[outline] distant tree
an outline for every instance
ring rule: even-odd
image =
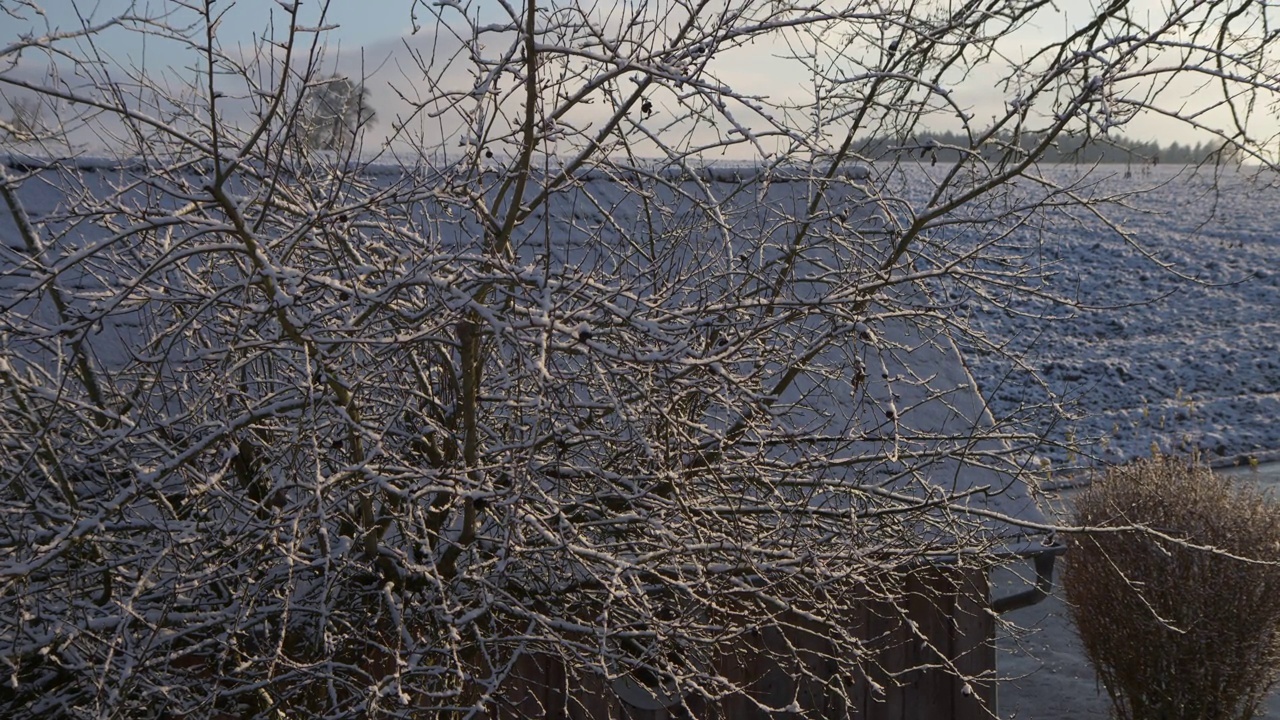
[[[300,137],[308,149],[334,151],[342,154],[353,148],[361,132],[376,121],[376,113],[368,102],[369,94],[367,87],[344,76],[336,75],[323,80],[308,88],[304,96]]]
[[[4,117],[0,117],[0,139],[22,142],[33,140],[41,136],[44,130],[43,113],[43,106],[40,98],[19,98],[8,99],[9,110]]]
[[[1040,162],[1127,163],[1154,163],[1193,164],[1205,161],[1209,151],[1198,146],[1182,145],[1176,142],[1166,147],[1155,141],[1138,141],[1120,135],[1091,137],[1083,133],[1061,133],[1049,146],[1041,147],[1046,138],[1042,133],[1025,132],[1019,142],[1019,149],[1025,153],[1038,153]],[[956,163],[969,154],[970,139],[964,134],[944,131],[925,133],[906,143],[896,143],[882,137],[868,142],[864,154],[872,158],[888,157],[905,150],[930,163],[934,161]],[[981,151],[984,156],[994,156],[1002,146],[1010,144],[1013,136],[1007,134],[999,134],[986,140]]]

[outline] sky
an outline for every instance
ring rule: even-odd
[[[323,11],[325,31],[319,35],[328,48],[321,62],[322,72],[364,77],[380,121],[377,132],[388,134],[394,120],[413,113],[403,96],[413,92],[412,51],[429,53],[435,38],[431,6],[443,4],[435,0],[302,0],[301,25],[318,26]],[[13,0],[0,0],[0,7],[17,9],[28,17],[26,22],[0,16],[0,49],[27,31],[40,35],[51,30],[69,30],[128,11],[132,3],[138,16],[163,17],[171,26],[199,28],[198,15],[168,0],[93,0],[37,0],[44,17],[23,11]],[[776,59],[787,50],[780,45],[726,53],[708,67],[719,81],[734,87],[748,87],[753,94],[774,100],[804,92],[805,79],[795,77],[795,66]],[[261,48],[263,36],[278,35],[289,13],[278,0],[215,0],[213,8],[222,13],[216,34],[223,49],[248,55]],[[99,36],[98,47],[123,66],[143,67],[148,74],[182,76],[200,57],[187,45],[115,29]],[[1067,32],[1080,24],[1093,0],[1048,4],[1015,37],[1002,46],[1008,62],[1018,62],[1029,45]],[[1009,93],[993,83],[994,72],[981,68],[956,86],[956,97],[978,121],[1002,113]],[[1139,140],[1192,142],[1204,139],[1165,117],[1139,117],[1121,131],[1128,137]],[[470,6],[479,8],[483,21],[501,16],[500,0],[479,0]],[[1142,14],[1165,0],[1133,0],[1135,18]],[[941,117],[928,129],[955,130],[955,123]],[[1187,83],[1174,90],[1194,99],[1199,88]],[[444,129],[442,134],[462,136],[454,130]]]
[[[332,34],[345,44],[359,46],[408,34],[412,27],[413,0],[303,0],[300,11],[305,23],[316,24],[323,12],[328,24],[337,27]],[[40,32],[46,27],[69,29],[79,26],[82,20],[91,24],[132,11],[137,16],[154,17],[174,12],[176,20],[194,17],[194,13],[185,13],[169,0],[36,0],[45,18],[29,13],[30,23],[6,17],[4,31],[0,31],[0,37],[31,31]],[[219,0],[213,4],[215,9],[223,7],[227,13],[219,34],[224,38],[248,42],[274,19],[279,20],[286,15],[281,3],[274,0]],[[117,37],[110,47],[115,51],[131,47],[134,42]]]

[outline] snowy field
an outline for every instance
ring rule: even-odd
[[[1084,450],[1105,462],[1149,455],[1154,441],[1164,452],[1197,448],[1215,465],[1235,463],[1248,456],[1273,457],[1280,446],[1280,289],[1280,178],[1248,171],[1198,172],[1168,167],[1136,170],[1127,178],[1125,166],[1104,166],[1093,171],[1107,193],[1154,188],[1133,201],[1132,209],[1111,212],[1130,237],[1130,244],[1095,217],[1060,218],[1040,230],[1045,257],[1058,265],[1053,287],[1078,295],[1082,304],[1093,308],[1068,319],[1045,322],[974,308],[972,322],[992,336],[1015,338],[1015,344],[1027,347],[1028,359],[1080,419],[1048,429],[1056,441],[1101,439]],[[1004,378],[1009,366],[998,359],[970,353],[969,362],[997,415],[1038,397],[1025,377]],[[1063,450],[1045,451],[1058,467],[1070,458]],[[1048,174],[1069,177],[1075,170],[1065,166]]]
[[[1004,341],[1036,371],[1073,419],[1063,422],[1043,414],[1043,431],[1054,444],[1074,444],[1081,452],[1046,446],[1042,454],[1057,469],[1080,463],[1114,462],[1150,454],[1154,442],[1165,452],[1198,449],[1216,466],[1280,457],[1280,316],[1280,217],[1280,178],[1246,170],[1191,169],[1169,166],[1130,171],[1123,165],[1093,167],[1087,174],[1093,194],[1135,193],[1128,207],[1105,210],[1114,227],[1086,214],[1059,215],[1018,231],[1039,245],[1040,258],[1054,273],[1044,289],[1077,298],[1082,309],[1068,313],[1054,308],[1055,320],[1022,316],[979,302],[961,302],[954,308],[990,338]],[[1046,400],[1034,377],[1016,371],[1004,356],[968,349],[966,361],[997,417]],[[37,215],[53,209],[59,198],[27,182],[20,192]],[[1041,170],[1046,178],[1066,184],[1085,172],[1071,165],[1049,165]],[[9,231],[7,213],[0,212],[0,236]],[[591,191],[606,198],[612,190],[605,184]]]

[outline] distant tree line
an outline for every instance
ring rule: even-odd
[[[1027,133],[1018,138],[1016,145],[1026,152],[1040,155],[1040,162],[1078,163],[1171,164],[1198,164],[1204,162],[1234,162],[1234,154],[1224,151],[1221,143],[1199,142],[1194,144],[1172,143],[1166,146],[1153,141],[1144,142],[1121,137],[1105,137],[1061,134],[1042,152],[1036,152],[1042,139],[1039,134]],[[923,133],[905,140],[879,137],[868,139],[862,149],[864,157],[881,158],[892,155],[913,154],[927,161],[954,162],[961,153],[973,153],[971,138],[959,132]],[[1014,142],[1008,135],[988,142],[977,150],[988,158],[996,159]]]

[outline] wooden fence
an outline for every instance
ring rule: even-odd
[[[605,679],[572,677],[557,657],[530,655],[519,660],[492,713],[494,720],[513,718],[547,718],[555,720],[665,720],[689,717],[743,720],[801,717],[801,709],[810,717],[876,720],[978,720],[996,716],[994,621],[988,602],[988,581],[985,571],[931,565],[914,571],[902,583],[901,600],[895,604],[882,600],[858,603],[849,619],[848,632],[863,641],[868,651],[859,671],[840,677],[830,641],[812,629],[816,626],[792,613],[771,629],[763,630],[737,650],[714,661],[717,673],[742,691],[713,703],[686,697],[687,710],[640,710],[621,701]]]

